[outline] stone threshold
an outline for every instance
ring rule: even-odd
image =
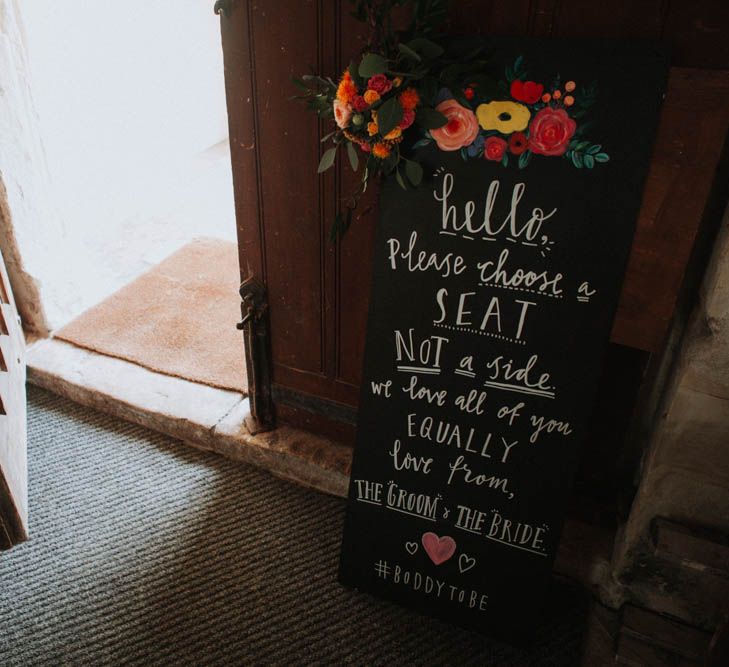
[[[81,404],[168,435],[201,449],[214,451],[231,459],[261,467],[278,476],[329,494],[346,497],[352,449],[337,442],[286,426],[252,436],[244,425],[244,419],[248,411],[248,399],[240,393],[208,386],[155,372],[133,363],[87,350],[57,339],[50,338],[37,341],[29,346],[27,360],[28,382]]]
[[[27,356],[28,382],[81,404],[183,441],[197,448],[216,452],[231,459],[260,467],[279,477],[331,495],[346,497],[351,466],[352,449],[328,438],[287,426],[280,426],[270,432],[251,435],[243,422],[248,410],[248,400],[240,393],[211,387],[155,372],[133,363],[80,348],[64,341],[48,338],[30,344]],[[578,581],[608,607],[617,609],[625,599],[622,586],[613,577],[611,564],[612,536],[603,530],[575,520],[568,520],[565,525],[555,564],[555,571]]]

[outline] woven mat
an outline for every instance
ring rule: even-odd
[[[56,337],[87,349],[133,362],[158,372],[217,387],[245,392],[247,388],[242,335],[234,326],[240,318],[239,279],[237,249],[234,243],[212,239],[197,239],[182,248],[151,270],[83,314],[57,332]]]

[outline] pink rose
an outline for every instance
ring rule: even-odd
[[[473,112],[459,104],[456,100],[451,99],[441,102],[435,109],[447,117],[448,121],[444,126],[430,131],[431,135],[440,149],[444,151],[454,151],[473,143],[479,131],[478,120]]]
[[[493,161],[499,161],[502,159],[507,147],[507,142],[502,138],[494,136],[490,136],[486,138],[484,145],[484,158]]]
[[[576,121],[569,117],[564,109],[556,109],[549,107],[544,107],[534,116],[529,127],[529,149],[534,153],[549,156],[556,156],[563,155],[566,151],[571,138],[576,130]]]
[[[406,129],[412,125],[415,119],[415,110],[404,110],[402,119],[399,124],[398,127],[403,130]]]
[[[392,82],[383,74],[376,74],[368,79],[368,89],[373,90],[381,96],[390,91],[392,87]]]
[[[340,101],[335,99],[333,103],[334,118],[339,128],[343,129],[348,127],[352,113],[352,110],[350,106]]]

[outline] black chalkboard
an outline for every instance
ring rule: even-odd
[[[570,487],[591,412],[638,212],[667,75],[666,56],[655,46],[605,43],[516,40],[496,44],[493,58],[503,71],[536,81],[556,81],[563,95],[589,83],[592,100],[587,112],[578,115],[577,125],[590,122],[589,137],[581,156],[535,154],[523,165],[513,153],[506,162],[438,150],[432,143],[419,149],[429,179],[420,188],[405,191],[391,180],[382,187],[357,436],[340,565],[340,580],[345,584],[385,597],[476,631],[515,638],[528,636],[540,613],[559,538]]]

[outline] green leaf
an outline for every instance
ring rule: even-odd
[[[318,173],[322,173],[332,167],[334,163],[336,155],[336,147],[329,149],[325,151],[321,158],[318,168]]]
[[[398,168],[395,171],[395,175],[397,183],[398,183],[403,190],[407,190],[407,188]]]
[[[401,42],[398,46],[399,51],[407,58],[413,60],[417,62],[421,62],[422,60],[420,56],[412,49],[405,44]]]
[[[519,156],[518,165],[519,169],[525,168],[529,163],[532,155],[531,151],[528,150],[524,152]]]
[[[387,68],[387,60],[379,54],[368,53],[363,56],[358,69],[359,75],[365,78],[369,78],[377,74],[383,73]]]
[[[425,129],[436,129],[445,125],[448,121],[447,117],[434,109],[427,107],[419,107],[416,113],[416,122]]]
[[[426,146],[430,144],[432,140],[430,138],[426,137],[420,139],[412,145],[413,150]]]
[[[393,97],[384,102],[379,108],[377,114],[377,123],[380,133],[383,137],[393,130],[401,122],[403,115],[403,110],[397,98]]]
[[[586,153],[583,158],[584,164],[586,168],[591,169],[594,167],[595,163],[594,157],[588,153]]]
[[[602,146],[598,144],[594,144],[586,151],[589,155],[593,155],[597,154],[600,150]]]
[[[593,156],[596,162],[604,163],[609,161],[609,155],[603,152],[600,152]]]
[[[408,180],[416,187],[422,182],[423,172],[423,168],[418,162],[410,160],[405,161],[405,169]]]
[[[582,168],[583,166],[583,161],[582,154],[578,152],[574,151],[571,154],[571,158],[573,163],[576,168]]]
[[[508,165],[509,160],[508,153],[504,153],[503,158],[502,156],[501,164],[503,167],[507,167]]]
[[[353,171],[355,172],[358,170],[359,160],[356,150],[353,143],[348,141],[347,144],[347,150],[349,161]]]
[[[576,145],[575,150],[581,152],[585,150],[590,144],[590,142],[588,141],[581,141]]]
[[[444,49],[441,46],[434,42],[425,38],[416,38],[407,43],[407,46],[413,51],[417,53],[426,59],[434,59],[439,57],[444,53]]]

